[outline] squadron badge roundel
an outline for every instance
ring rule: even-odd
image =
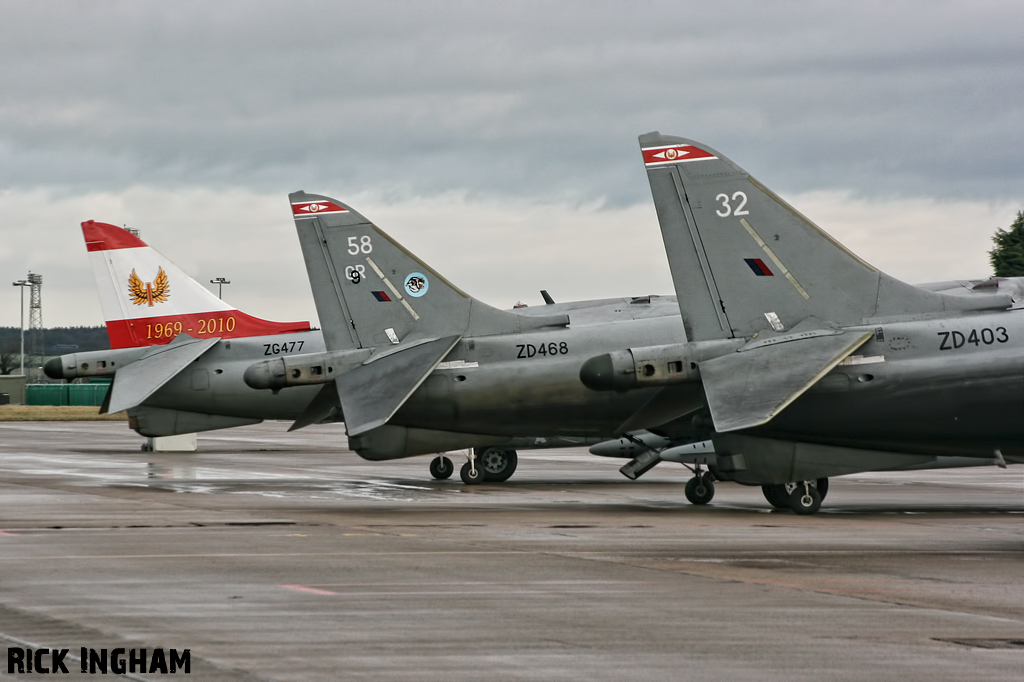
[[[426,294],[429,288],[429,283],[425,275],[419,272],[415,272],[408,275],[404,281],[404,288],[408,295],[418,298]]]

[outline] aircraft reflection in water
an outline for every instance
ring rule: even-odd
[[[69,377],[116,372],[108,409],[128,409],[134,428],[144,435],[166,435],[276,419],[294,419],[293,428],[344,417],[350,448],[369,460],[384,460],[472,447],[461,474],[466,483],[506,479],[516,467],[515,446],[615,439],[594,447],[595,454],[632,457],[622,472],[636,478],[660,461],[682,462],[696,471],[685,492],[693,503],[707,503],[718,479],[761,486],[771,504],[810,514],[818,509],[830,476],[860,471],[988,464],[1024,460],[1024,364],[1021,281],[948,282],[916,287],[892,279],[858,259],[734,164],[703,144],[653,133],[640,138],[678,296],[589,301],[501,311],[469,297],[345,203],[300,191],[289,197],[324,334],[257,320],[229,308],[140,242],[123,247],[119,228],[86,222],[100,236],[89,250],[107,254],[95,269],[108,320],[132,329],[138,347],[61,357],[47,364],[51,375]],[[436,457],[430,471],[441,479],[454,471],[449,458]],[[161,269],[166,274],[155,297],[144,280]],[[192,295],[175,309],[177,284]]]

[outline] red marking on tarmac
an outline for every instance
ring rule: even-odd
[[[0,531],[0,535],[13,536],[17,536],[15,535],[17,534],[4,531]]]
[[[281,585],[282,588],[305,592],[320,595],[335,595],[338,593],[332,591],[322,590],[302,585]]]

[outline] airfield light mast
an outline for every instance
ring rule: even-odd
[[[222,298],[222,286],[231,284],[231,281],[222,277],[217,278],[209,280],[211,284],[218,284],[218,298]]]
[[[37,356],[42,363],[44,350],[43,337],[41,296],[42,278],[40,274],[29,272],[27,279],[30,285],[29,324],[31,343],[31,356]]]
[[[20,296],[21,302],[20,311],[20,375],[24,376],[25,333],[24,318],[24,287],[30,286],[29,280],[19,280],[12,283],[15,286],[21,287],[20,292]]]

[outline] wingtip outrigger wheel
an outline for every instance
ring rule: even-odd
[[[822,498],[816,486],[811,484],[817,482],[807,481],[797,484],[790,494],[791,505],[794,512],[799,515],[811,515],[816,513],[820,509]]]
[[[440,454],[430,462],[429,470],[433,478],[437,480],[445,480],[451,477],[454,472],[454,464],[450,459]]]
[[[708,472],[702,473],[698,464],[694,477],[689,480],[685,487],[685,494],[688,500],[695,505],[704,505],[708,503],[713,499],[715,492],[713,481],[713,476]]]
[[[485,476],[483,468],[476,466],[476,455],[471,449],[467,454],[467,461],[460,470],[460,475],[464,483],[468,485],[475,485],[484,482]]]

